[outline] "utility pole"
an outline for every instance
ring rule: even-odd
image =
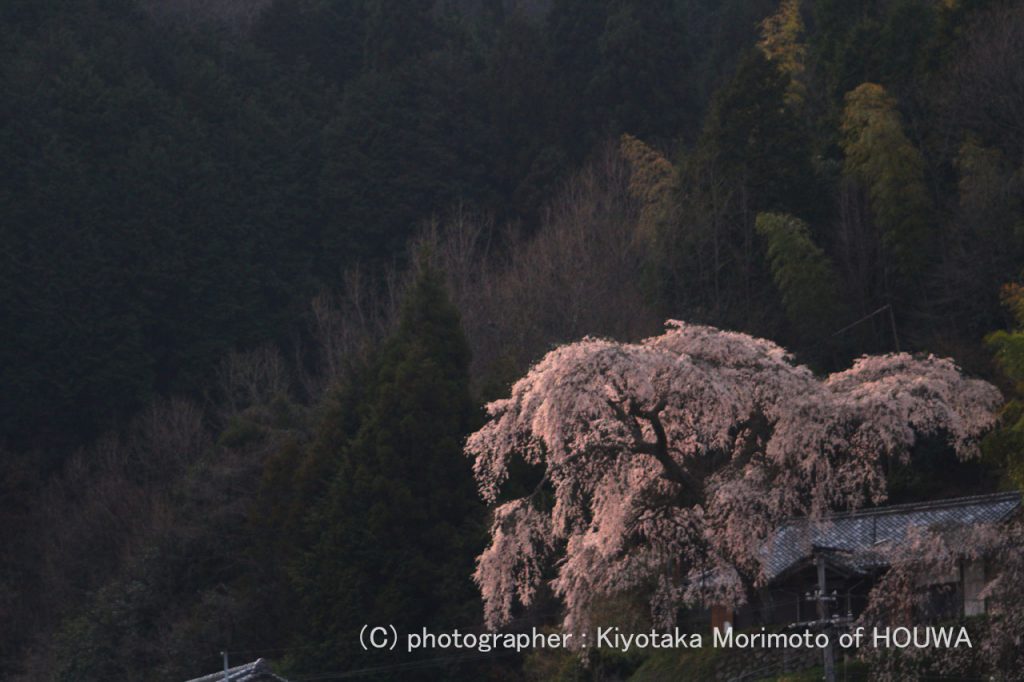
[[[847,616],[841,616],[837,613],[830,615],[830,604],[837,604],[840,597],[834,588],[831,593],[826,591],[826,548],[814,547],[814,555],[817,572],[817,584],[815,590],[805,593],[804,598],[817,603],[817,620],[792,623],[787,628],[810,630],[819,630],[827,635],[827,643],[823,650],[824,681],[829,682],[836,682],[836,638],[840,629],[847,627],[855,621],[849,609],[849,600],[847,599]]]
[[[829,597],[826,592],[826,570],[824,554],[820,553],[816,556],[817,570],[817,589],[816,593],[818,618],[823,627],[828,639],[826,646],[823,653],[824,659],[824,678],[826,682],[836,682],[835,659],[833,640],[835,631],[831,626],[831,620],[828,613],[828,603],[837,600],[835,595]]]

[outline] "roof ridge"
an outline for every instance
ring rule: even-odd
[[[1007,491],[1005,492],[990,493],[926,501],[905,503],[836,512],[824,515],[821,519],[845,518],[871,516],[880,516],[911,511],[939,509],[962,506],[986,502],[1021,501],[1021,491]]]
[[[931,527],[937,523],[966,524],[999,523],[1021,510],[1021,492],[1009,491],[894,505],[837,513],[816,518],[806,517],[793,518],[779,525],[765,543],[762,552],[766,574],[771,581],[807,557],[811,551],[826,551],[837,556],[849,556],[853,558],[852,567],[859,562],[865,565],[879,563],[868,559],[877,548],[880,542],[899,543],[904,541],[907,530],[911,527]]]
[[[231,667],[226,670],[219,671],[189,680],[186,682],[221,682],[226,679],[230,681],[236,680],[249,679],[249,675],[256,673],[267,675],[274,679],[284,681],[284,679],[272,672],[269,662],[264,658],[260,657],[255,660],[244,663]],[[245,677],[238,677],[241,675],[245,675]]]
[[[920,502],[915,502],[830,512],[819,517],[801,516],[792,516],[779,523],[779,528],[791,524],[806,522],[818,522],[837,519],[858,518],[903,513],[922,510],[934,510],[950,508],[980,503],[995,503],[1007,501],[1014,501],[1021,503],[1023,494],[1019,491],[1007,491],[1003,492],[990,493]]]

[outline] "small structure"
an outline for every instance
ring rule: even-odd
[[[190,680],[185,682],[289,682],[286,679],[273,673],[265,660],[261,658],[255,661]]]
[[[764,548],[765,587],[754,604],[746,605],[735,612],[723,607],[711,607],[712,628],[796,623],[817,617],[817,603],[807,595],[815,593],[822,581],[818,573],[820,565],[824,565],[824,581],[834,614],[857,617],[866,605],[868,593],[877,580],[889,567],[888,558],[904,541],[912,528],[925,529],[950,528],[1004,522],[1020,508],[1021,496],[1017,491],[899,505],[893,505],[830,515],[820,520],[794,519],[781,526]],[[935,619],[980,615],[986,612],[986,604],[980,593],[990,573],[982,561],[963,561],[955,573],[930,577],[928,584],[932,595],[926,616]]]

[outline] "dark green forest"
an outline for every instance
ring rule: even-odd
[[[29,680],[178,680],[216,671],[224,649],[239,663],[264,656],[293,678],[399,664],[373,679],[572,679],[576,663],[528,656],[432,662],[361,652],[352,634],[366,621],[469,630],[483,627],[479,596],[470,578],[489,524],[461,446],[484,419],[483,409],[554,345],[593,335],[632,341],[658,332],[667,318],[699,322],[773,339],[816,371],[834,371],[862,354],[907,351],[945,355],[1017,398],[1024,375],[1024,310],[1019,283],[1024,261],[1024,3],[998,0],[266,0],[4,0],[0,13],[0,678]],[[895,474],[898,500],[1015,486],[1024,480],[1024,409],[1012,399],[980,465],[946,463]],[[543,603],[523,623],[553,623]]]

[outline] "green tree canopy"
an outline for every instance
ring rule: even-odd
[[[806,223],[790,215],[775,213],[762,213],[757,216],[756,229],[766,242],[766,251],[774,282],[779,291],[788,318],[798,331],[807,336],[819,336],[828,330],[829,321],[835,319],[839,303],[836,278],[832,263],[822,249],[815,244]]]
[[[745,185],[749,194],[749,208],[755,211],[785,211],[807,216],[821,210],[815,189],[816,180],[811,163],[811,151],[808,134],[800,120],[787,105],[791,78],[767,58],[761,50],[751,49],[745,53],[731,81],[716,94],[707,119],[701,145],[705,152],[717,157],[734,178]]]
[[[842,126],[845,171],[865,186],[875,221],[881,233],[883,246],[891,267],[898,275],[908,278],[919,275],[926,264],[932,229],[931,218],[931,204],[924,178],[924,161],[920,153],[904,132],[895,101],[881,85],[865,82],[846,95]]]
[[[986,339],[987,344],[995,353],[996,363],[1013,385],[1014,397],[1004,405],[1001,417],[1001,428],[989,435],[984,444],[986,455],[1003,468],[1010,480],[1019,487],[1024,488],[1024,400],[1020,397],[1024,395],[1024,287],[1018,284],[1011,284],[1004,287],[1003,296],[1004,303],[1013,315],[1016,325],[1012,331],[1000,330],[989,335]]]
[[[335,478],[312,522],[320,529],[320,537],[299,568],[299,587],[308,626],[303,645],[320,646],[302,654],[296,667],[361,665],[375,660],[359,648],[359,630],[365,622],[394,624],[400,631],[423,627],[452,628],[476,617],[471,576],[474,556],[482,539],[481,512],[468,460],[462,455],[462,441],[479,419],[468,384],[469,351],[455,309],[448,300],[440,275],[426,267],[404,303],[398,328],[379,351],[358,409],[359,429],[339,449],[340,462]]]

